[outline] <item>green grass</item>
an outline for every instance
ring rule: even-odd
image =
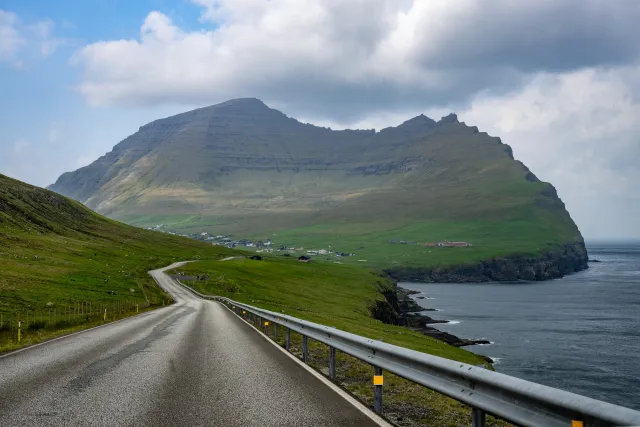
[[[167,297],[147,274],[149,270],[165,266],[176,261],[199,259],[217,259],[237,252],[192,240],[144,230],[124,225],[97,215],[78,203],[51,192],[16,181],[0,175],[0,288],[0,317],[3,323],[51,310],[60,313],[81,302],[109,306],[138,304],[142,307],[156,307],[167,301]],[[48,335],[43,330],[42,339],[55,334],[54,330]]]
[[[539,222],[520,220],[505,221],[439,221],[421,222],[395,228],[377,223],[345,224],[326,224],[281,231],[269,235],[254,235],[256,239],[272,238],[276,246],[301,247],[305,250],[316,249],[329,249],[340,252],[353,253],[357,255],[340,259],[341,263],[365,265],[372,267],[416,266],[421,267],[440,267],[474,262],[518,253],[536,256],[561,244],[563,236],[553,228]],[[471,242],[473,247],[452,248],[428,247],[423,243],[436,243],[443,240]],[[318,259],[336,261],[335,256],[317,256]],[[529,242],[537,242],[537,246],[522,246],[522,240]],[[401,240],[414,242],[410,244],[389,243]]]
[[[393,286],[392,282],[370,270],[326,263],[303,263],[283,257],[266,257],[260,261],[243,258],[226,261],[203,261],[186,265],[176,270],[190,276],[206,274],[209,278],[205,281],[189,281],[189,285],[206,294],[226,296],[235,300],[340,329],[357,334],[447,358],[474,364],[486,364],[483,359],[472,353],[402,327],[386,324],[372,318],[371,312],[377,301],[385,301],[380,291],[389,290]]]
[[[167,229],[183,233],[194,233],[204,231],[214,234],[226,234],[230,231],[236,238],[272,239],[277,247],[282,245],[315,249],[329,249],[342,252],[356,253],[356,257],[346,257],[340,262],[384,269],[405,268],[443,268],[517,255],[537,257],[556,250],[566,243],[581,242],[582,236],[559,200],[544,194],[550,189],[548,184],[499,175],[463,185],[447,184],[435,184],[425,188],[410,182],[403,191],[372,193],[362,196],[368,200],[334,207],[335,215],[328,211],[316,211],[315,216],[304,212],[291,213],[283,223],[267,210],[264,214],[241,219],[211,215],[186,215],[128,216],[124,220],[141,226],[166,224]],[[469,248],[442,248],[424,247],[424,242],[436,243],[444,240],[470,242],[473,246]],[[422,243],[418,245],[390,244],[389,240],[402,240]]]

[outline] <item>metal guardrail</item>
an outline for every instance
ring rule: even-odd
[[[363,337],[334,328],[310,322],[234,301],[227,298],[202,294],[181,283],[187,289],[201,298],[220,301],[245,320],[253,321],[259,330],[267,321],[274,325],[275,338],[278,330],[275,325],[286,327],[286,349],[291,345],[290,332],[294,331],[302,335],[302,358],[305,363],[308,357],[308,338],[326,344],[330,349],[329,377],[335,381],[336,349],[372,365],[378,377],[385,370],[469,405],[472,409],[472,427],[482,427],[486,426],[486,413],[524,427],[585,427],[640,426],[640,412],[630,409],[513,377],[476,366],[450,360]],[[374,410],[382,414],[382,385],[374,385]]]

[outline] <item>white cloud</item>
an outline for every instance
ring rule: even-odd
[[[10,12],[4,11],[0,9],[0,61],[7,61],[14,62],[16,52],[25,44],[25,40],[20,35],[17,28],[18,23],[16,15]]]
[[[170,18],[158,12],[151,12],[142,25],[139,39],[103,41],[87,45],[76,54],[73,62],[83,67],[86,74],[78,89],[94,105],[155,105],[159,103],[210,103],[240,96],[257,96],[270,103],[296,110],[301,113],[334,120],[347,116],[353,119],[392,108],[421,108],[451,102],[463,102],[483,90],[502,92],[518,87],[535,72],[547,70],[572,70],[599,64],[613,65],[638,59],[640,45],[628,41],[640,38],[640,9],[629,2],[603,2],[596,0],[514,2],[509,0],[340,0],[191,0],[204,8],[201,20],[214,23],[215,27],[203,25],[203,30],[186,31],[176,26]]]
[[[28,29],[33,36],[34,42],[39,45],[39,49],[42,56],[46,57],[54,53],[57,49],[59,47],[67,42],[65,39],[55,37],[53,34],[54,24],[52,20],[44,20],[46,21],[41,21],[29,26]]]
[[[61,38],[55,37],[53,33],[54,27],[53,21],[49,20],[43,20],[28,24],[23,23],[16,14],[11,12],[0,9],[0,61],[8,62],[16,68],[24,68],[24,63],[23,56],[27,55],[33,50],[37,50],[42,58],[51,55],[60,46],[67,43],[67,40]]]

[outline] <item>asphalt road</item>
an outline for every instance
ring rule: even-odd
[[[267,341],[256,331],[219,303],[197,299],[159,270],[151,273],[174,297],[176,304],[115,323],[32,347],[0,358],[0,426],[320,426],[375,426],[374,422],[329,387]]]

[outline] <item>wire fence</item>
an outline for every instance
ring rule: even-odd
[[[66,305],[58,305],[38,310],[28,310],[12,312],[0,312],[0,346],[7,344],[16,343],[36,335],[59,330],[74,328],[80,326],[113,321],[136,313],[151,305],[148,301],[141,302],[127,301],[115,301],[110,303],[78,302]]]

